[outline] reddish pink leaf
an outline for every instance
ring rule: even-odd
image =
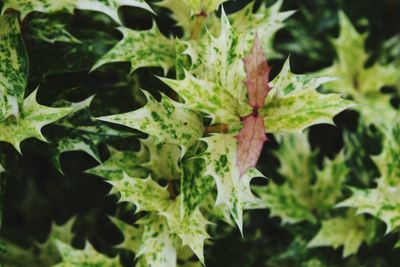
[[[244,62],[247,75],[246,81],[248,92],[248,104],[255,109],[262,108],[264,105],[266,97],[270,89],[269,84],[268,86],[270,68],[268,65],[266,58],[259,41],[258,35],[256,35],[253,46],[251,52],[248,56],[244,58]]]
[[[261,116],[251,114],[243,119],[244,126],[241,131],[236,137],[238,142],[237,153],[237,164],[239,168],[241,176],[249,167],[255,167],[261,152],[264,143],[267,139],[265,132],[263,117]]]

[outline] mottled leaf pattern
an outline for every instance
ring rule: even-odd
[[[336,217],[325,220],[323,220],[321,228],[315,237],[308,243],[308,247],[313,247],[330,246],[336,249],[341,246],[343,246],[343,257],[346,257],[357,252],[363,241],[368,241],[371,237],[371,223],[366,221],[362,216],[355,216],[350,214],[345,217]]]
[[[131,66],[131,72],[132,72],[141,67],[162,67],[165,74],[175,63],[175,53],[174,40],[163,36],[154,22],[153,26],[150,30],[142,31],[137,31],[122,27],[118,29],[123,33],[123,39],[114,47],[95,63],[92,69],[95,69],[107,63],[118,62],[130,62]]]
[[[157,143],[166,143],[184,146],[190,145],[200,137],[203,135],[203,125],[200,117],[182,104],[176,102],[163,95],[160,103],[148,93],[144,92],[148,101],[146,105],[140,109],[127,113],[97,118],[100,120],[124,125],[145,132],[152,136]]]
[[[294,11],[288,11],[280,12],[283,1],[282,0],[278,0],[270,7],[266,7],[264,3],[255,13],[253,13],[254,5],[254,1],[238,12],[233,14],[229,18],[233,27],[239,32],[246,43],[246,50],[248,51],[252,45],[255,36],[257,33],[260,37],[262,47],[269,59],[275,58],[280,56],[275,50],[273,46],[273,42],[276,32],[284,26],[284,21],[294,13]]]
[[[31,31],[31,37],[37,40],[43,41],[51,43],[60,42],[78,44],[81,42],[66,30],[66,25],[59,21],[58,21],[52,17],[39,17],[31,20],[29,24],[29,27]]]
[[[12,115],[18,118],[20,115],[20,109],[22,108],[28,70],[28,60],[27,56],[20,32],[18,18],[13,15],[0,16],[0,96],[0,122]]]
[[[321,94],[315,89],[321,84],[329,81],[333,79],[324,77],[320,78],[308,75],[296,75],[290,72],[289,62],[287,61],[280,73],[271,83],[273,88],[270,92],[267,97],[265,106],[261,109],[260,113],[264,116],[266,131],[270,133],[299,133],[311,125],[323,123],[333,124],[332,118],[340,112],[353,106],[353,102],[342,98],[336,94]]]
[[[120,23],[118,15],[118,8],[123,5],[137,7],[152,11],[148,4],[143,0],[61,0],[57,1],[47,0],[5,0],[3,6],[2,13],[9,9],[19,10],[22,18],[24,18],[30,13],[35,11],[44,13],[65,12],[71,13],[75,9],[89,10],[101,12],[108,15],[116,21]]]
[[[119,262],[118,258],[110,258],[98,252],[88,243],[86,243],[84,250],[76,249],[60,241],[57,241],[57,246],[62,256],[63,262],[58,264],[54,265],[54,267],[83,267],[87,266],[100,267],[118,267],[123,266]]]
[[[36,101],[37,89],[24,100],[22,111],[18,120],[11,120],[0,123],[0,141],[4,141],[12,144],[20,153],[20,143],[24,140],[28,138],[34,137],[44,141],[47,139],[42,135],[41,130],[42,127],[55,121],[69,114],[74,109],[70,108],[53,108],[40,105]]]
[[[279,172],[286,181],[280,185],[272,182],[266,187],[259,187],[257,191],[267,207],[271,210],[271,216],[276,216],[280,217],[283,223],[295,223],[306,220],[312,222],[316,221],[316,217],[323,216],[335,205],[342,194],[341,190],[348,172],[348,169],[344,162],[344,158],[342,153],[338,155],[332,160],[325,159],[322,170],[315,169],[315,165],[317,161],[316,153],[312,151],[308,143],[306,136],[301,135],[299,136],[289,136],[283,138],[279,149],[275,152],[281,162],[281,166]]]

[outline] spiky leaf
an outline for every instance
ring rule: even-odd
[[[165,74],[175,63],[175,51],[174,40],[165,37],[158,29],[155,23],[150,30],[142,31],[137,31],[122,27],[118,29],[123,33],[123,39],[115,46],[95,63],[92,69],[97,68],[107,63],[118,62],[130,62],[132,72],[137,69],[143,67],[162,67]]]
[[[166,143],[184,146],[189,146],[196,140],[203,135],[203,124],[199,116],[188,109],[185,105],[178,103],[163,95],[160,103],[148,93],[144,92],[148,101],[145,106],[137,110],[127,113],[97,118],[100,120],[124,125],[147,133],[153,137],[156,143]]]

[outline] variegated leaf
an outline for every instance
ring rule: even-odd
[[[236,140],[232,135],[226,134],[217,134],[203,139],[207,145],[207,150],[200,156],[206,160],[206,170],[204,174],[212,176],[216,182],[218,193],[216,201],[216,205],[220,205],[222,204],[227,206],[240,231],[242,231],[242,223],[243,209],[251,206],[251,208],[260,208],[260,203],[252,194],[249,183],[254,176],[263,176],[259,173],[251,169],[241,177],[238,167],[236,166],[237,158],[237,144]]]
[[[162,187],[155,181],[150,177],[144,179],[142,178],[134,178],[130,177],[125,173],[123,179],[119,180],[107,180],[108,183],[112,184],[115,188],[121,195],[120,201],[126,201],[134,203],[136,206],[136,211],[151,211],[160,212],[164,210],[168,207],[169,203],[170,197],[169,193],[166,187]]]
[[[148,170],[140,166],[141,163],[147,161],[149,155],[144,151],[139,152],[127,151],[119,151],[109,147],[110,157],[103,163],[93,168],[86,171],[88,173],[102,177],[108,180],[119,180],[123,179],[125,173],[132,177],[147,177],[150,172]]]
[[[309,75],[296,75],[290,72],[288,60],[279,75],[271,82],[273,88],[268,95],[265,106],[261,109],[260,114],[264,115],[266,131],[270,133],[299,133],[311,125],[323,123],[333,124],[333,117],[344,110],[353,106],[353,102],[342,98],[337,94],[321,94],[316,89],[319,85],[333,79],[329,78],[320,78]]]
[[[308,247],[313,248],[313,247],[330,246],[336,249],[341,246],[343,246],[343,252],[342,254],[344,258],[356,253],[363,242],[364,241],[370,241],[374,233],[372,226],[371,221],[367,221],[361,216],[356,216],[352,214],[347,214],[346,217],[334,217],[329,219],[323,220],[321,228],[317,234],[308,244]]]
[[[63,262],[58,264],[54,265],[54,267],[83,267],[87,266],[98,267],[121,267],[121,265],[118,258],[110,258],[97,252],[89,243],[86,243],[85,248],[82,250],[76,249],[60,241],[56,242],[58,249],[62,256]]]
[[[273,46],[274,37],[277,31],[284,27],[284,21],[294,13],[294,11],[288,11],[280,12],[283,1],[282,0],[278,0],[270,7],[266,7],[264,3],[254,14],[253,12],[255,1],[249,4],[238,12],[229,16],[233,28],[235,28],[242,36],[244,38],[246,50],[249,51],[251,47],[256,34],[260,35],[261,45],[265,53],[267,54],[269,59],[276,58],[280,56],[275,50]]]
[[[118,29],[123,33],[123,39],[115,46],[95,63],[92,70],[97,68],[107,63],[118,62],[130,62],[132,72],[141,67],[162,67],[165,74],[175,63],[175,47],[174,40],[166,37],[159,31],[155,23],[150,30],[142,31],[137,31],[122,27]]]
[[[182,246],[188,246],[195,254],[204,265],[204,257],[203,253],[204,241],[209,238],[206,228],[209,223],[202,215],[199,209],[194,210],[193,213],[181,219],[180,213],[180,209],[181,205],[180,200],[178,199],[168,207],[168,209],[164,212],[162,214],[166,219],[169,227],[170,233],[178,236],[182,242]]]
[[[324,164],[322,169],[315,168],[317,161],[316,153],[312,151],[308,143],[306,136],[289,136],[283,138],[279,148],[275,153],[280,160],[281,164],[279,172],[286,181],[280,185],[272,182],[266,187],[258,187],[257,192],[264,201],[265,205],[271,210],[271,216],[276,216],[280,217],[283,223],[295,223],[306,220],[315,223],[317,218],[323,216],[335,205],[342,194],[341,190],[347,174],[348,169],[344,162],[344,156],[342,152],[332,160],[325,159]]]
[[[377,181],[378,187],[371,189],[359,189],[354,187],[350,188],[352,192],[352,196],[336,205],[336,207],[351,207],[356,209],[358,214],[369,214],[383,221],[386,225],[386,233],[390,232],[395,228],[400,226],[400,187],[398,184],[394,186],[388,185],[382,177]]]
[[[116,22],[121,23],[118,14],[118,8],[121,6],[131,6],[141,8],[152,11],[148,4],[143,0],[59,0],[55,1],[51,0],[5,0],[3,6],[2,13],[9,9],[13,9],[19,11],[23,20],[29,13],[34,12],[50,13],[61,12],[67,12],[72,13],[73,9],[78,9],[96,11],[106,14],[115,20]]]
[[[14,15],[5,15],[0,17],[0,122],[12,115],[18,118],[20,115],[20,109],[22,108],[27,76],[28,76],[28,59],[22,39],[19,27],[18,18]]]
[[[124,238],[123,242],[117,245],[116,247],[118,248],[125,249],[131,251],[135,253],[138,253],[140,246],[142,242],[142,228],[137,226],[131,225],[115,217],[109,217],[112,221],[118,228],[123,234]]]
[[[145,106],[137,110],[127,113],[97,118],[100,120],[124,125],[144,132],[153,137],[156,143],[165,143],[183,146],[189,146],[195,141],[203,135],[203,123],[200,117],[195,113],[191,111],[184,105],[174,101],[163,95],[160,103],[148,93],[144,91],[145,94],[148,101]]]
[[[177,262],[177,254],[176,250],[174,246],[173,240],[170,235],[168,226],[164,217],[156,215],[150,215],[142,219],[139,224],[143,225],[143,233],[142,242],[137,255],[139,259],[136,266],[145,267],[175,267]]]
[[[179,94],[185,101],[185,106],[197,112],[201,112],[205,113],[212,118],[212,124],[224,123],[229,125],[229,129],[237,127],[240,123],[239,115],[237,112],[237,108],[238,102],[230,93],[214,83],[198,79],[193,76],[188,72],[185,72],[185,80],[175,80],[163,78],[162,81],[164,82]]]
[[[46,125],[51,123],[67,115],[74,109],[72,108],[53,108],[41,105],[36,102],[36,98],[37,90],[36,90],[28,96],[24,101],[19,120],[11,120],[0,122],[0,141],[4,141],[12,144],[20,153],[20,143],[24,140],[33,137],[46,141],[45,137],[41,134],[41,128]]]

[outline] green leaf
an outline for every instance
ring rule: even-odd
[[[46,142],[46,138],[42,135],[41,130],[42,127],[55,121],[69,114],[74,108],[53,108],[40,105],[36,101],[37,90],[36,90],[28,96],[24,101],[22,111],[18,120],[11,120],[0,122],[0,141],[4,141],[12,144],[20,153],[20,143],[27,138],[34,137]]]
[[[311,150],[305,135],[298,136],[290,136],[283,138],[279,148],[275,153],[280,161],[280,165],[279,173],[285,180],[284,184],[269,183],[267,187],[258,187],[257,192],[271,212],[271,216],[277,216],[281,218],[282,222],[291,224],[306,220],[314,223],[320,217],[326,215],[342,195],[341,191],[347,175],[348,169],[344,162],[344,157],[343,153],[338,154],[333,160],[325,159],[322,169],[316,168],[317,162],[316,152]]]
[[[5,15],[0,17],[0,122],[12,115],[18,118],[20,115],[20,109],[22,108],[28,70],[28,58],[21,35],[17,16],[12,15]]]
[[[262,177],[264,176],[254,169],[249,169],[242,177],[240,174],[236,162],[237,141],[232,135],[224,134],[217,134],[202,139],[207,143],[207,149],[201,156],[206,162],[206,170],[204,174],[206,176],[212,176],[216,182],[218,193],[216,201],[216,205],[223,205],[227,206],[240,231],[242,231],[242,223],[243,209],[252,208],[261,208],[263,206],[259,200],[253,196],[250,187],[250,182],[252,178],[258,176]]]
[[[52,17],[40,17],[32,19],[29,23],[29,27],[31,32],[31,37],[35,39],[51,43],[59,42],[80,44],[80,41],[72,35],[66,30],[66,25]]]
[[[267,133],[300,133],[306,128],[312,125],[323,123],[333,124],[333,117],[344,110],[353,106],[353,102],[342,98],[337,94],[321,94],[316,89],[319,85],[332,80],[332,78],[324,77],[317,78],[312,75],[297,75],[290,72],[289,61],[287,61],[280,73],[271,83],[273,88],[270,92],[267,97],[265,106],[261,109],[260,113],[265,117],[264,121]]]
[[[107,182],[113,185],[119,192],[121,194],[120,201],[125,201],[134,203],[136,206],[136,211],[153,211],[160,212],[166,209],[169,204],[170,196],[168,191],[166,187],[162,187],[155,181],[150,177],[144,179],[142,178],[134,178],[130,177],[125,173],[123,179],[119,180],[107,180]]]
[[[74,9],[88,10],[101,12],[108,15],[117,22],[121,24],[118,14],[118,8],[121,6],[131,6],[145,9],[152,12],[152,10],[144,0],[61,0],[57,1],[47,0],[5,0],[3,6],[2,13],[9,9],[13,9],[19,11],[23,20],[29,13],[36,11],[35,12],[47,13],[64,12],[72,13]]]
[[[54,267],[84,267],[88,266],[97,267],[117,267],[122,266],[117,258],[110,258],[97,252],[89,243],[86,243],[85,248],[81,250],[76,249],[60,241],[57,241],[57,246],[62,256],[63,262],[58,264],[54,265]]]
[[[349,214],[345,217],[334,217],[329,219],[323,220],[321,228],[317,234],[308,244],[308,247],[314,248],[312,247],[330,246],[336,249],[341,246],[343,246],[343,258],[348,257],[349,255],[357,253],[363,241],[367,241],[371,239],[372,224],[364,219],[363,216],[356,216]]]
[[[283,1],[279,0],[274,3],[271,7],[266,7],[265,3],[254,13],[253,13],[255,2],[249,4],[239,11],[229,16],[233,28],[235,28],[237,32],[242,33],[242,37],[246,43],[245,45],[247,52],[251,47],[256,34],[257,33],[260,38],[262,47],[269,59],[280,57],[280,54],[276,52],[273,46],[274,37],[277,31],[284,27],[284,21],[294,13],[294,11],[288,11],[280,12]]]
[[[107,63],[118,62],[130,62],[132,72],[141,67],[162,67],[165,74],[175,63],[175,47],[174,40],[165,37],[158,29],[155,23],[153,23],[153,27],[149,30],[145,31],[136,31],[128,28],[120,27],[119,29],[123,34],[123,39],[114,47],[95,63],[92,70],[97,68]]]
[[[184,105],[174,101],[162,94],[161,102],[159,102],[148,93],[143,91],[148,101],[145,106],[137,110],[127,113],[96,118],[100,120],[124,125],[144,132],[153,137],[156,143],[165,143],[183,146],[189,146],[195,141],[203,135],[203,125],[202,121],[198,115],[191,111]]]

